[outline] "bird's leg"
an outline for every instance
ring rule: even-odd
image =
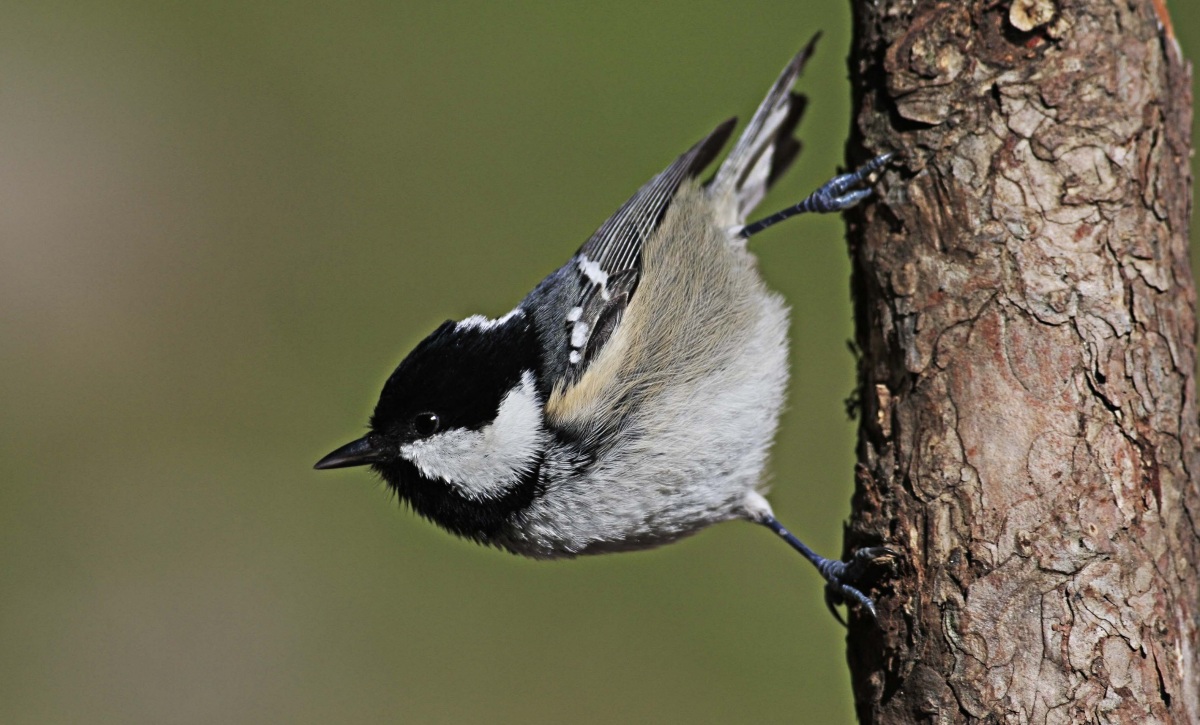
[[[768,527],[811,562],[826,581],[825,602],[837,620],[845,626],[845,621],[835,607],[836,604],[856,602],[867,611],[873,620],[877,617],[873,601],[858,588],[867,573],[878,565],[894,559],[899,555],[888,547],[871,547],[858,550],[848,561],[839,561],[820,556],[784,527],[770,513],[758,517],[758,522]]]
[[[852,207],[872,194],[872,189],[863,187],[873,182],[873,175],[882,168],[895,156],[891,153],[885,153],[872,159],[852,172],[834,177],[799,203],[758,221],[743,227],[738,234],[743,238],[747,238],[795,215],[809,212],[824,213],[839,211]]]

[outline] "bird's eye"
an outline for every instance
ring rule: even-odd
[[[417,414],[413,419],[412,424],[413,431],[424,438],[437,432],[440,428],[441,423],[440,418],[437,414],[430,412],[425,412]]]

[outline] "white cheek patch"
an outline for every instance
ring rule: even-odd
[[[523,476],[533,470],[546,442],[546,432],[543,425],[542,405],[538,397],[532,373],[526,371],[522,376],[521,383],[510,391],[501,402],[495,421],[478,431],[451,430],[402,446],[399,453],[418,467],[423,476],[446,481],[467,498],[481,500],[498,496],[520,481]]]

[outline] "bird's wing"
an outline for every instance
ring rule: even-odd
[[[731,118],[719,125],[640,189],[592,235],[560,273],[575,276],[574,303],[567,306],[567,317],[561,321],[563,335],[551,337],[563,340],[565,354],[565,366],[553,384],[570,385],[580,377],[619,325],[622,313],[636,292],[642,268],[642,246],[658,227],[681,186],[701,173],[712,161],[724,145],[737,121]]]

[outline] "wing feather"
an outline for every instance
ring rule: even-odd
[[[580,249],[572,260],[579,278],[579,294],[564,323],[568,326],[568,367],[563,378],[567,384],[576,381],[609,338],[619,323],[622,311],[635,294],[641,271],[642,247],[658,227],[681,186],[701,173],[722,149],[737,120],[731,118],[718,126],[642,187],[607,220]]]
[[[677,191],[684,182],[695,177],[712,162],[730,135],[737,119],[731,118],[722,123],[678,158],[669,166],[644,185],[607,220],[600,227],[579,250],[578,254],[599,265],[601,270],[610,275],[639,266],[641,246],[660,223]]]

